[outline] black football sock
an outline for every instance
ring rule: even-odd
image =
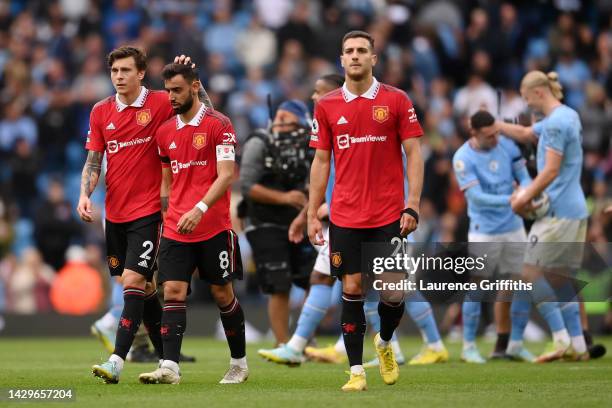
[[[161,327],[162,313],[162,308],[156,291],[155,291],[144,298],[143,323],[146,328],[151,341],[159,358],[163,360],[163,343],[160,331]]]
[[[509,339],[509,333],[497,333],[497,338],[494,350],[497,353],[505,353],[506,350],[508,345]]]
[[[144,303],[144,290],[134,287],[126,286],[123,291],[124,303],[122,314],[119,321],[115,344],[114,354],[125,360],[134,340],[134,337],[140,325],[142,318]]]
[[[384,341],[390,341],[395,330],[399,325],[404,312],[404,302],[394,304],[390,304],[383,302],[379,302],[378,307],[378,311],[380,318],[380,338]]]
[[[221,320],[225,333],[232,358],[237,359],[245,357],[246,353],[245,330],[245,324],[244,313],[236,297],[226,307],[219,307]]]
[[[178,364],[179,360],[183,336],[186,328],[186,305],[185,301],[167,300],[164,304],[160,331],[163,342],[163,359],[172,361]]]
[[[344,341],[349,361],[350,366],[362,365],[363,355],[363,343],[366,330],[366,323],[365,314],[363,309],[364,303],[362,295],[352,295],[343,293],[342,298],[341,327]]]
[[[593,338],[591,334],[588,330],[583,330],[583,334],[587,347],[591,347],[593,344]]]

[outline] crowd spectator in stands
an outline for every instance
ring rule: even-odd
[[[35,218],[35,230],[34,235],[37,247],[40,249],[44,260],[56,270],[62,267],[66,250],[72,241],[80,238],[81,234],[81,227],[74,217],[74,212],[72,204],[65,199],[63,183],[58,179],[52,179],[49,184],[47,197],[37,210]]]
[[[34,248],[30,248],[24,252],[21,260],[8,278],[7,283],[7,309],[12,312],[23,314],[30,314],[40,312],[47,312],[51,310],[51,306],[49,298],[49,293],[51,285],[55,277],[55,273],[52,267],[44,262],[40,252]]]

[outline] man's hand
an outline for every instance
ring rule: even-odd
[[[306,224],[306,218],[301,212],[292,222],[289,227],[288,234],[288,238],[290,242],[297,244],[303,241],[304,237],[304,231]]]
[[[93,207],[90,198],[81,194],[77,207],[77,212],[82,220],[86,222],[93,222],[93,217],[92,215],[93,211]]]
[[[291,190],[283,194],[283,200],[284,204],[289,205],[296,208],[296,209],[300,210],[307,205],[308,201],[307,197],[302,191],[296,190]]]
[[[322,220],[329,216],[329,207],[327,203],[323,203],[319,208],[317,211],[317,218],[320,220]]]
[[[185,65],[189,65],[191,62],[191,68],[195,68],[196,66],[196,64],[192,62],[190,57],[183,54],[179,55],[181,56],[175,56],[174,61],[174,63],[182,64]]]
[[[182,215],[177,224],[178,232],[181,234],[188,234],[192,232],[196,227],[202,219],[203,213],[200,209],[194,207],[194,208]]]
[[[308,217],[308,234],[310,242],[314,245],[320,246],[325,244],[323,233],[323,229],[321,221],[314,217]]]
[[[417,221],[414,217],[409,214],[405,213],[403,213],[400,220],[400,233],[402,237],[406,237],[409,234],[417,229]]]
[[[510,202],[513,211],[524,218],[532,211],[540,207],[542,204],[534,206],[532,201],[529,196],[524,189],[518,189],[511,195]]]

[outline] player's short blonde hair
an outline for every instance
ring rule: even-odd
[[[521,82],[521,89],[529,89],[537,87],[546,87],[550,90],[552,94],[557,100],[561,100],[563,97],[562,85],[559,83],[558,74],[554,71],[547,74],[541,71],[534,70],[527,73],[523,78]]]

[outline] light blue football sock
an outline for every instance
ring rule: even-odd
[[[332,287],[322,284],[310,286],[310,290],[300,314],[295,334],[303,338],[308,339],[313,335],[316,329],[325,315],[331,303]]]
[[[414,292],[405,302],[405,309],[417,326],[428,344],[436,343],[441,339],[430,303],[422,296],[420,292]]]

